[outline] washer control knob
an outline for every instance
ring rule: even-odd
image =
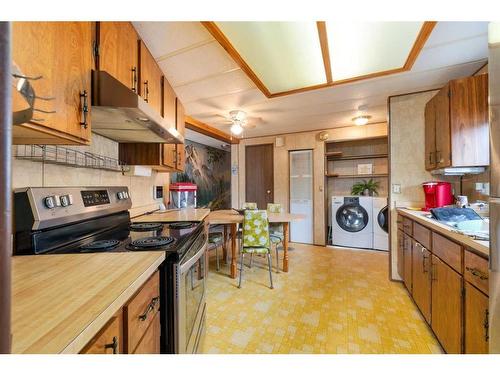
[[[44,206],[50,209],[56,208],[55,207],[55,200],[53,196],[48,196],[43,199]]]

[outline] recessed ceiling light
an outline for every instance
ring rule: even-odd
[[[357,116],[353,118],[352,117],[352,121],[354,122],[354,124],[359,126],[366,125],[371,117],[372,116],[364,115],[360,115],[362,116]]]

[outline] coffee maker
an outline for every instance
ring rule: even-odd
[[[454,203],[454,198],[451,183],[448,182],[434,181],[423,182],[422,186],[425,194],[425,206],[424,211],[430,211],[430,209],[450,205]]]

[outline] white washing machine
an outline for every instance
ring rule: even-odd
[[[373,249],[388,251],[388,232],[389,218],[388,201],[387,197],[373,197],[373,212],[372,216],[373,224]]]
[[[373,208],[372,203],[372,197],[354,196],[332,196],[332,244],[338,246],[371,249],[373,245],[373,229],[371,216]]]

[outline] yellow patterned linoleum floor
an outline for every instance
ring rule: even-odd
[[[289,252],[290,272],[277,274],[274,269],[275,261],[273,256],[273,270],[274,290],[269,289],[269,281],[266,258],[255,257],[252,268],[245,267],[242,290],[237,288],[237,281],[229,278],[229,267],[221,262],[221,271],[215,271],[215,259],[211,251],[207,298],[207,333],[201,352],[207,353],[442,353],[441,348],[402,285],[388,280],[388,254],[384,252],[327,248],[300,244],[292,244],[294,249]]]

